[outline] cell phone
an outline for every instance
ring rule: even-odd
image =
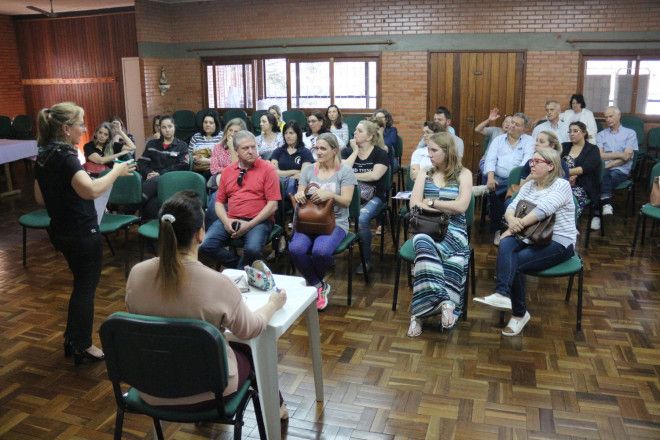
[[[240,221],[236,220],[232,222],[232,228],[234,231],[238,231],[240,229],[241,225]]]
[[[115,163],[119,163],[132,162],[135,160],[132,158],[127,159],[125,160],[121,160],[118,158],[113,161]]]

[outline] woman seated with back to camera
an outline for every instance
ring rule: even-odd
[[[330,235],[309,236],[296,230],[289,245],[289,250],[293,263],[303,275],[308,285],[317,287],[317,310],[326,309],[332,286],[322,280],[332,264],[334,251],[345,237],[349,227],[348,212],[357,180],[352,170],[341,163],[340,154],[340,148],[336,138],[331,132],[319,135],[316,143],[318,162],[312,166],[307,167],[302,170],[298,190],[294,197],[298,203],[305,203],[308,193],[312,202],[319,203],[330,199],[334,200],[335,227]],[[313,192],[307,190],[313,183],[316,188]]]
[[[563,149],[561,154],[563,161],[569,168],[569,182],[571,185],[573,194],[578,202],[576,207],[578,218],[588,203],[599,203],[600,193],[600,172],[601,160],[599,150],[597,146],[588,142],[588,132],[586,126],[583,122],[574,122],[569,125],[569,137],[570,141],[562,144]]]
[[[246,340],[256,337],[263,331],[275,312],[286,303],[286,293],[283,289],[270,295],[266,304],[253,312],[247,307],[240,292],[231,279],[220,273],[203,265],[198,259],[198,249],[205,236],[203,207],[197,195],[191,191],[181,191],[164,203],[159,213],[160,228],[159,233],[159,256],[136,264],[132,269],[127,280],[125,302],[130,313],[176,318],[187,318],[203,320],[215,326],[223,333],[226,328],[239,338]],[[236,392],[254,370],[250,348],[243,344],[225,341],[227,357],[227,369],[228,383],[222,395],[228,396]],[[206,405],[211,409],[216,407],[213,393],[207,393],[172,399],[159,398],[140,392],[140,396],[147,404],[167,407],[193,405],[199,410]],[[280,394],[280,416],[285,419],[289,416]]]
[[[302,132],[300,127],[296,121],[289,121],[284,128],[284,143],[271,154],[271,162],[275,167],[279,177],[285,188],[285,195],[284,202],[286,203],[289,196],[296,193],[296,188],[301,176],[302,170],[314,162],[311,151],[306,148],[302,140]]]
[[[472,173],[462,166],[452,136],[447,132],[431,134],[427,139],[427,145],[431,166],[426,172],[422,171],[418,172],[411,196],[411,207],[415,206],[424,211],[443,212],[449,215],[449,223],[447,231],[442,241],[437,242],[428,234],[418,234],[413,237],[415,253],[413,292],[410,309],[411,319],[408,336],[417,338],[422,332],[422,320],[435,315],[441,315],[441,328],[452,328],[462,313],[464,292],[470,254],[465,213],[470,204],[472,187]]]
[[[210,189],[210,194],[208,200],[208,206],[206,212],[205,223],[208,228],[217,218],[215,210],[215,197],[220,180],[222,171],[233,162],[237,160],[236,152],[233,146],[233,138],[236,133],[243,130],[247,130],[245,122],[242,118],[234,118],[227,122],[225,126],[225,130],[221,141],[214,146],[211,157],[210,168],[211,176],[206,186]]]
[[[215,145],[221,142],[223,136],[217,112],[213,111],[208,111],[203,115],[202,127],[201,131],[193,135],[189,142],[189,146],[193,157],[193,170],[203,175],[207,178],[210,176],[210,166],[212,151]]]
[[[537,272],[551,267],[569,259],[573,256],[577,233],[575,222],[575,208],[570,183],[562,177],[561,159],[558,152],[550,148],[544,148],[536,151],[529,162],[531,167],[531,180],[524,184],[505,212],[504,218],[509,228],[501,235],[496,266],[496,284],[494,293],[485,297],[474,298],[475,302],[487,305],[500,310],[512,310],[512,317],[502,333],[506,336],[514,336],[520,333],[531,318],[525,304],[525,272]],[[555,213],[555,220],[552,232],[552,239],[548,245],[539,245],[522,238],[518,234],[528,227],[545,219]],[[516,206],[523,201],[532,203],[537,206],[522,218],[515,217]]]

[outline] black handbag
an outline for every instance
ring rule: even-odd
[[[412,234],[428,234],[434,241],[439,242],[443,240],[447,231],[449,223],[449,216],[443,212],[435,212],[425,211],[417,206],[413,206],[407,215],[407,219],[409,223],[409,227]]]

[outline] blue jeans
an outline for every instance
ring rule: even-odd
[[[512,304],[512,316],[521,317],[526,314],[525,295],[525,272],[534,272],[546,269],[569,259],[574,255],[573,245],[566,247],[554,241],[547,245],[541,247],[528,245],[516,237],[508,236],[500,241],[496,265],[496,273],[497,277],[495,291],[505,296],[510,296]]]
[[[602,179],[601,188],[601,199],[604,204],[609,203],[612,197],[614,188],[623,182],[628,179],[628,175],[619,170],[615,169],[606,169]]]
[[[241,262],[232,251],[226,249],[231,240],[231,235],[224,227],[221,221],[218,219],[211,225],[206,233],[204,241],[199,248],[199,252],[220,262],[226,267],[231,268],[240,268],[246,265],[251,265],[254,261],[262,258],[262,250],[265,245],[274,224],[269,220],[260,223],[248,231],[241,239],[243,243],[243,257]]]
[[[361,246],[364,256],[365,262],[369,263],[371,255],[371,245],[372,235],[370,225],[371,220],[376,217],[382,207],[384,206],[384,202],[379,197],[375,196],[370,200],[361,206],[358,224],[358,234]]]
[[[205,228],[208,230],[211,225],[218,219],[218,217],[215,211],[215,202],[217,190],[212,192],[208,198],[207,208],[205,214]]]
[[[320,235],[313,237],[307,235],[299,232],[295,232],[288,248],[292,260],[295,266],[303,275],[309,286],[316,286],[321,282],[333,262],[333,253],[346,235],[346,231],[336,225],[331,235]]]

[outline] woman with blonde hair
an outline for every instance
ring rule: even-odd
[[[35,171],[35,197],[38,203],[44,204],[51,219],[48,231],[50,239],[56,249],[63,253],[73,276],[73,290],[69,302],[66,328],[64,334],[64,352],[67,357],[73,355],[76,365],[89,361],[99,361],[104,359],[103,352],[92,344],[92,335],[94,312],[94,296],[101,274],[103,250],[96,209],[93,200],[109,190],[118,177],[128,175],[135,170],[135,163],[131,161],[116,164],[105,176],[94,180],[84,171],[79,161],[76,146],[86,131],[83,109],[72,102],[64,102],[41,110],[38,115],[38,153]]]
[[[421,335],[423,319],[440,314],[442,328],[452,328],[462,313],[464,292],[470,255],[465,212],[470,205],[472,186],[472,173],[462,166],[451,133],[441,132],[430,135],[427,145],[432,166],[426,173],[418,172],[411,196],[411,206],[425,211],[446,213],[449,218],[448,230],[441,241],[437,242],[428,234],[418,234],[413,237],[415,252],[413,292],[410,309],[411,318],[408,334],[409,338]]]
[[[372,232],[370,228],[370,221],[376,217],[387,202],[386,174],[389,166],[389,161],[386,147],[378,127],[375,123],[363,119],[356,127],[353,138],[350,143],[352,153],[344,161],[345,165],[353,169],[357,179],[360,190],[361,202],[360,216],[358,222],[358,232],[360,243],[365,259],[366,267],[361,264],[357,267],[356,273],[361,274],[369,270],[370,266]]]
[[[568,181],[562,178],[563,173],[559,152],[550,148],[543,148],[536,151],[529,162],[531,169],[530,179],[522,188],[507,209],[504,216],[508,229],[502,234],[498,252],[496,267],[496,285],[494,293],[485,297],[475,298],[475,302],[483,304],[502,310],[512,310],[512,317],[502,333],[505,337],[519,334],[531,318],[525,303],[525,273],[541,271],[567,260],[573,256],[577,233],[575,222],[575,209],[571,187]],[[526,228],[554,214],[555,218],[551,242],[545,246],[532,243],[518,235]],[[535,208],[521,218],[515,216],[516,207],[522,200],[535,204]]]
[[[163,204],[159,213],[159,256],[139,263],[132,268],[126,284],[126,306],[130,313],[167,317],[201,319],[210,323],[223,331],[228,328],[237,338],[246,340],[256,337],[263,331],[275,312],[286,303],[286,292],[282,290],[271,293],[263,306],[253,312],[248,308],[235,284],[227,276],[205,266],[198,259],[198,249],[204,238],[204,215],[201,202],[193,191],[182,191],[175,194]],[[222,395],[228,396],[236,392],[254,371],[250,348],[242,343],[227,343],[227,369],[228,383]],[[141,397],[149,404],[162,406],[187,405],[215,408],[215,398],[212,393],[207,393],[172,399],[159,398],[140,392]],[[280,394],[280,418],[287,418],[288,414]]]
[[[297,192],[294,197],[298,203],[305,203],[308,195],[312,203],[322,203],[329,199],[333,199],[335,218],[335,227],[331,234],[310,236],[296,230],[289,245],[289,250],[293,263],[303,275],[309,285],[317,288],[317,310],[326,309],[332,286],[322,280],[332,264],[334,251],[344,238],[349,229],[348,212],[357,181],[352,170],[341,163],[340,154],[340,146],[334,134],[324,133],[318,136],[316,144],[318,160],[314,165],[303,168],[301,174]]]
[[[96,177],[100,174],[113,166],[113,160],[131,153],[129,151],[123,150],[116,153],[111,135],[112,129],[108,122],[103,122],[95,130],[92,140],[84,145],[83,149],[86,161],[83,167],[91,176]]]

